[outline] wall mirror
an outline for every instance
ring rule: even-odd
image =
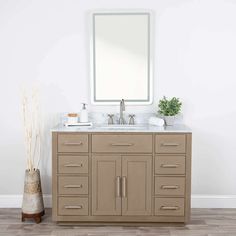
[[[151,44],[151,25],[150,27],[151,17],[150,12],[98,12],[92,13],[91,54],[91,85],[92,104],[116,104],[123,98],[128,104],[139,105],[152,103],[152,67]]]

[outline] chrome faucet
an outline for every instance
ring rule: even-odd
[[[120,104],[120,111],[119,124],[125,124],[125,121],[123,115],[123,111],[125,111],[125,103],[124,99],[121,99]]]

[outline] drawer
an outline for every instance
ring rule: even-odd
[[[70,195],[77,194],[88,194],[88,177],[72,176],[59,176],[58,179],[58,190],[59,194],[63,195],[64,194],[72,194]]]
[[[184,216],[184,199],[182,198],[155,198],[155,215],[162,216]]]
[[[177,156],[165,155],[167,156],[157,155],[159,156],[155,156],[155,173],[158,174],[185,174],[185,156]]]
[[[58,200],[58,211],[59,215],[88,215],[88,198],[74,197],[59,197]]]
[[[183,196],[185,192],[185,177],[162,177],[158,176],[156,177],[155,178],[155,194],[158,195],[179,195]]]
[[[79,173],[81,174],[88,173],[88,156],[66,156],[62,155],[64,156],[58,156],[58,173],[62,174]]]
[[[93,135],[92,138],[92,152],[103,152],[118,153],[139,153],[137,152],[144,153],[151,153],[152,151],[152,135],[136,135],[138,134],[132,135],[101,135],[97,134],[99,135]]]
[[[185,134],[169,134],[165,135],[156,135],[155,140],[155,152],[158,153],[184,153],[186,152],[185,147],[186,139]]]
[[[88,135],[84,134],[59,134],[58,137],[58,152],[88,152]]]

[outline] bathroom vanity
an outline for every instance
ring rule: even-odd
[[[143,125],[135,126],[134,115],[129,113],[129,121],[124,117],[125,103],[132,105],[145,105],[152,104],[153,99],[152,40],[152,21],[151,12],[144,11],[124,12],[109,12],[95,12],[91,14],[91,61],[90,65],[91,71],[91,103],[95,105],[117,105],[120,101],[120,113],[118,121],[119,125],[112,125],[96,126],[89,128],[67,128],[60,126],[52,130],[52,168],[53,220],[59,223],[100,224],[120,224],[163,222],[188,222],[190,215],[191,159],[191,132],[187,127],[182,125],[162,127]],[[113,124],[113,114],[109,114],[108,124]]]
[[[94,224],[107,223],[174,222],[188,222],[190,215],[191,171],[191,131],[183,124],[170,127],[143,126],[128,128],[93,127],[89,128],[68,128],[59,126],[52,130],[52,168],[53,220],[59,223],[86,223],[90,222]]]

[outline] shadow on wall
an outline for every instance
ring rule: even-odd
[[[40,167],[42,183],[42,189],[44,194],[47,193],[45,194],[51,193],[51,134],[50,129],[60,122],[60,117],[59,113],[53,114],[51,113],[44,117],[45,121],[45,122],[42,133],[42,141],[41,145],[42,149],[41,154],[41,160]]]

